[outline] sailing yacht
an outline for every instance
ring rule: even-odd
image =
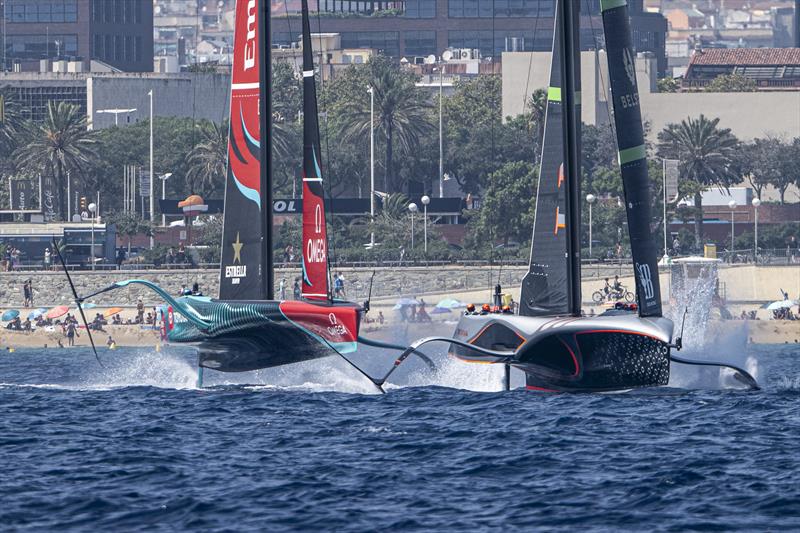
[[[519,312],[515,315],[500,306],[500,286],[496,288],[495,305],[468,311],[460,317],[453,339],[431,337],[414,342],[409,349],[415,349],[429,342],[450,341],[449,354],[468,362],[506,364],[506,388],[510,388],[510,368],[524,371],[527,389],[542,391],[610,391],[666,385],[670,376],[670,362],[732,367],[740,380],[757,389],[756,381],[743,370],[725,364],[693,361],[676,357],[671,350],[680,349],[680,340],[673,341],[673,322],[662,314],[656,243],[651,231],[651,197],[627,3],[623,0],[610,0],[601,2],[618,147],[638,303],[591,317],[581,316],[580,210],[580,91],[579,2],[558,0],[557,5],[550,82],[529,270],[522,282]]]
[[[320,143],[312,47],[307,0],[302,1],[304,116],[302,243],[302,299],[278,302],[273,296],[271,130],[269,18],[271,3],[267,0],[237,0],[236,9],[230,112],[230,124],[219,298],[196,296],[174,297],[155,284],[145,280],[129,280],[116,283],[88,297],[132,284],[143,284],[159,294],[168,304],[162,334],[170,343],[190,343],[199,350],[200,382],[203,368],[226,372],[240,372],[272,367],[356,351],[363,307],[356,303],[333,299],[329,280],[328,245],[320,152]]]

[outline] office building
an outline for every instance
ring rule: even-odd
[[[502,52],[545,51],[552,48],[555,0],[410,0],[390,2],[368,1],[320,0],[321,17],[312,16],[312,31],[341,34],[343,49],[368,48],[393,56],[410,58],[440,54],[447,48],[478,49],[482,57],[500,58]],[[634,44],[638,52],[651,52],[655,55],[660,73],[667,72],[665,41],[668,23],[660,13],[645,13],[641,0],[634,0],[630,3]],[[300,1],[273,1],[273,43],[285,46],[297,40],[300,24],[296,14]],[[603,31],[599,0],[581,0],[582,16],[581,46],[587,51],[603,45]]]
[[[88,70],[92,60],[103,62],[120,71],[137,72],[153,72],[153,2],[141,0],[0,0],[1,33],[3,70],[39,71],[41,60],[65,59],[80,60],[83,70]]]

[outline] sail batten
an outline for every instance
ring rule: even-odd
[[[270,183],[269,139],[269,70],[270,53],[268,45],[268,20],[265,0],[239,0],[236,4],[233,60],[232,71],[228,144],[219,297],[224,300],[261,300],[270,298],[271,256],[266,253],[271,234]]]
[[[302,297],[311,300],[330,300],[328,243],[324,199],[323,174],[319,157],[321,152],[312,43],[311,37],[308,4],[308,0],[303,0],[301,5],[302,9],[302,17],[304,117],[303,134],[303,180],[302,265]]]

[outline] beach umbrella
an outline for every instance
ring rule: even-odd
[[[28,318],[28,319],[32,320],[37,318],[43,315],[47,312],[48,308],[39,308],[29,313]]]
[[[454,309],[464,307],[468,304],[463,303],[456,299],[451,298],[447,298],[442,300],[436,304],[436,308],[449,309]]]
[[[418,305],[420,303],[414,299],[410,298],[400,298],[396,303],[393,309],[396,310],[400,309],[401,307],[408,306]]]
[[[51,309],[47,312],[46,317],[50,319],[55,319],[65,315],[69,312],[69,306],[58,306]]]
[[[103,316],[107,318],[120,313],[124,311],[124,309],[119,307],[113,307],[103,312]]]
[[[82,307],[85,309],[90,309],[95,308],[98,306],[94,303],[89,302],[87,303],[82,304]]]
[[[4,312],[0,318],[2,321],[7,322],[13,320],[19,316],[20,312],[17,310],[8,310]]]
[[[768,310],[774,310],[791,308],[799,303],[795,300],[778,300],[780,301],[775,301],[770,304],[765,308]]]

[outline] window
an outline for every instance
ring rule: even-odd
[[[449,0],[448,11],[450,17],[459,18],[477,18],[506,17],[510,18],[529,17],[553,17],[555,1],[551,0]],[[582,0],[591,3],[598,0]]]
[[[377,50],[383,54],[397,57],[399,54],[399,36],[398,32],[342,32],[341,37],[342,47],[356,49],[372,49]]]
[[[38,0],[36,3],[29,0],[7,0],[5,8],[6,20],[13,23],[69,23],[77,21],[77,0]]]
[[[58,52],[62,56],[75,56],[78,54],[77,35],[54,35],[52,34],[48,37],[44,35],[8,35],[6,38],[6,44],[7,52],[11,59],[29,60],[37,60],[55,56]]]
[[[409,31],[404,32],[405,42],[405,48],[404,52],[406,56],[426,56],[432,54],[436,54],[436,35],[435,31]]]
[[[404,16],[408,18],[436,18],[436,0],[405,0],[405,7]]]

